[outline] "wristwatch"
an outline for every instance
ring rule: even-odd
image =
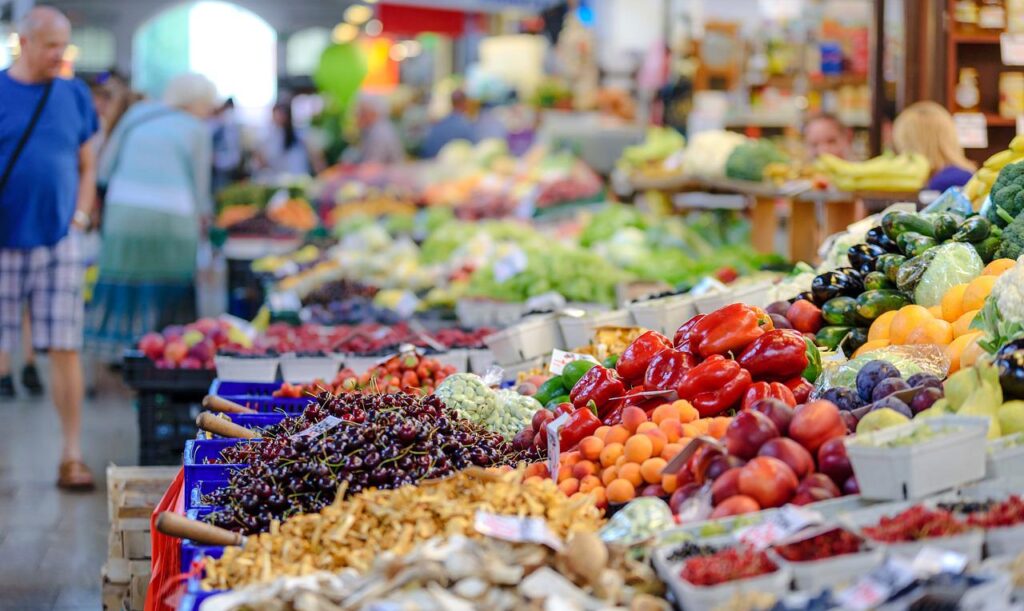
[[[73,216],[72,223],[81,228],[89,227],[90,222],[90,215],[79,209],[74,212]]]

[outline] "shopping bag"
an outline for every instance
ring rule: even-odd
[[[169,590],[175,586],[184,587],[180,571],[180,563],[181,540],[162,534],[156,528],[156,519],[163,511],[171,511],[184,515],[183,469],[181,469],[154,510],[151,516],[151,576],[145,602],[145,611],[173,611],[175,607],[169,605],[165,602],[169,595],[176,598],[178,596]]]

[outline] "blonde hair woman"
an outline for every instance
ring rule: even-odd
[[[899,153],[916,153],[926,157],[931,169],[931,174],[927,189],[941,191],[953,186],[963,186],[970,178],[976,166],[964,155],[952,116],[945,108],[933,101],[922,101],[911,105],[898,115],[893,125],[893,144]]]
[[[204,121],[216,106],[217,94],[214,84],[201,75],[188,73],[173,78],[166,87],[162,102],[144,101],[132,105],[115,128],[99,162],[98,183],[106,186],[98,280],[86,317],[86,343],[91,352],[114,359],[143,334],[170,324],[187,323],[195,318],[194,280],[197,250],[204,220],[211,214],[210,187],[212,137]]]

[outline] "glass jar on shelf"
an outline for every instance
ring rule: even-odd
[[[984,30],[991,31],[1002,31],[1006,29],[1006,11],[1002,0],[982,0],[981,4],[978,10],[978,27]]]
[[[960,69],[959,75],[959,79],[954,91],[954,97],[958,110],[968,112],[977,111],[980,100],[980,93],[978,85],[978,74],[976,68],[965,67]]]
[[[953,19],[955,23],[955,30],[961,33],[969,33],[973,32],[978,28],[979,14],[979,8],[976,0],[957,0],[954,4]]]

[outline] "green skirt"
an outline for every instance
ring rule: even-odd
[[[105,207],[102,231],[102,241],[99,262],[100,281],[156,283],[191,283],[195,273],[196,255],[200,232],[199,222],[196,217],[186,217],[145,209],[112,204]]]

